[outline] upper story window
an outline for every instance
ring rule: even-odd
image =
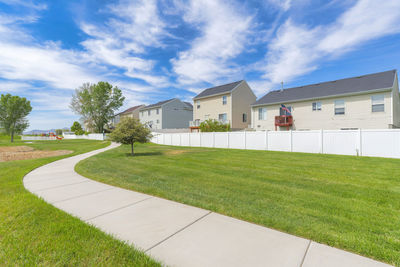
[[[242,115],[242,122],[247,122],[247,115],[248,114],[244,113]]]
[[[280,110],[280,116],[284,116],[291,115],[292,109],[292,107],[291,106],[287,106],[283,107],[281,105]]]
[[[227,96],[222,96],[222,104],[225,105],[227,104]]]
[[[159,109],[157,107],[156,112],[157,116],[159,113]]]
[[[334,103],[335,115],[344,115],[345,113],[345,101],[343,100],[335,100]]]
[[[200,109],[200,100],[197,100],[196,103],[197,109]]]
[[[382,94],[380,95],[375,95],[371,96],[372,108],[372,112],[384,112],[384,95]]]
[[[148,110],[148,114],[150,117],[151,113],[151,110]]]
[[[258,111],[258,119],[261,120],[266,120],[267,114],[267,109],[265,108],[259,108]]]
[[[322,106],[321,102],[313,102],[312,105],[312,110],[315,111],[321,111],[322,107]]]

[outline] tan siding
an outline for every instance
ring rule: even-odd
[[[213,119],[218,120],[220,114],[227,113],[227,118],[230,122],[232,120],[231,111],[231,106],[232,102],[230,93],[223,95],[213,96],[206,98],[200,99],[200,109],[197,109],[197,102],[195,99],[193,105],[193,120],[198,120],[202,121],[207,119],[207,114],[209,119]],[[222,97],[225,95],[227,96],[227,104],[225,105],[222,104]]]
[[[251,105],[256,101],[256,97],[246,82],[242,82],[232,93],[232,103],[233,107],[232,111],[233,115],[232,124],[232,128],[237,129],[243,129],[248,127],[251,123]],[[247,122],[243,123],[243,113],[247,114]]]
[[[309,130],[326,129],[359,128],[368,129],[389,128],[392,118],[392,102],[391,91],[385,92],[353,96],[339,97],[333,98],[293,103],[285,103],[286,106],[291,106],[294,121],[293,130]],[[275,116],[279,115],[279,111],[280,105],[263,106],[267,108],[267,119],[263,121],[258,120],[258,106],[252,109],[254,121],[253,128],[257,130],[275,130],[274,121]],[[384,94],[385,112],[372,112],[372,105],[371,96],[375,94]],[[345,115],[334,115],[334,100],[345,100]],[[322,102],[322,111],[312,111],[312,102]]]
[[[400,128],[400,98],[399,91],[398,78],[396,74],[395,85],[394,83],[393,94],[393,123],[394,127],[399,128]]]

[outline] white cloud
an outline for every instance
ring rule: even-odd
[[[114,17],[105,22],[103,26],[96,26],[85,22],[81,23],[81,29],[91,37],[81,43],[87,50],[92,58],[92,60],[118,67],[124,69],[126,76],[142,80],[154,86],[164,86],[168,85],[168,79],[160,75],[156,75],[152,73],[156,62],[146,58],[142,55],[146,54],[146,48],[151,47],[163,47],[161,39],[169,34],[165,31],[166,25],[160,18],[156,0],[146,0],[126,1],[124,0],[115,5],[109,5],[107,12],[111,13]]]
[[[290,8],[292,4],[292,0],[266,0],[267,4],[269,4],[277,7],[285,11],[286,11]]]
[[[263,78],[272,85],[276,85],[282,81],[289,82],[295,78],[315,70],[323,60],[334,58],[352,50],[368,41],[391,34],[400,33],[400,12],[393,12],[400,9],[400,1],[394,0],[381,1],[369,0],[359,0],[358,2],[342,14],[336,21],[331,24],[322,26],[310,27],[303,25],[298,25],[289,19],[278,29],[276,37],[268,45],[268,50],[265,61],[260,62],[259,69],[264,72]]]
[[[188,4],[183,6],[184,17],[184,21],[199,29],[201,35],[192,41],[190,49],[179,53],[177,58],[171,60],[174,72],[178,75],[179,82],[186,84],[190,84],[202,82],[214,82],[223,78],[237,76],[240,72],[240,68],[231,60],[244,51],[250,31],[252,17],[248,15],[242,14],[237,6],[229,5],[226,1],[206,0],[192,0]]]

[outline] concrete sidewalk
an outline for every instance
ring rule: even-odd
[[[170,266],[300,266],[306,267],[335,266],[389,266],[389,265],[305,239],[194,207],[140,193],[119,188],[93,181],[81,176],[74,171],[74,166],[81,160],[104,151],[117,147],[116,143],[109,147],[54,162],[36,169],[25,176],[24,185],[27,189],[58,208],[78,217],[83,220],[122,240],[126,241],[143,250],[153,257]]]

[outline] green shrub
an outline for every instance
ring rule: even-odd
[[[74,134],[75,132],[75,135],[84,135],[85,133],[85,131],[81,129],[77,129],[79,130],[75,130]]]
[[[200,131],[203,132],[226,132],[230,131],[230,125],[229,123],[227,124],[222,123],[216,120],[208,119],[200,124]]]

